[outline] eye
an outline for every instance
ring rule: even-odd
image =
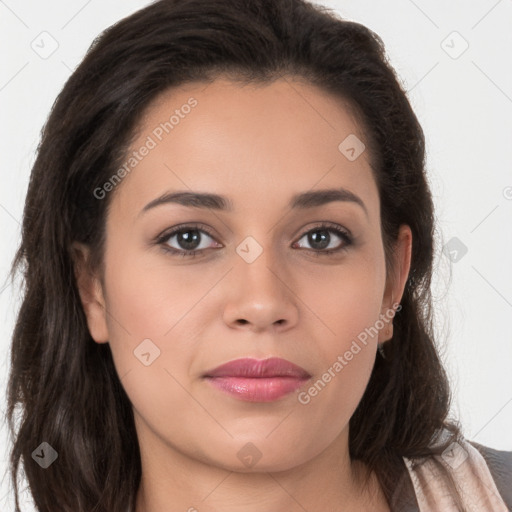
[[[212,245],[212,242],[208,242],[208,238],[214,240],[213,235],[209,233],[208,228],[204,226],[190,225],[183,225],[175,227],[171,230],[164,233],[157,238],[155,242],[159,245],[167,252],[181,256],[190,256],[194,257],[210,248],[221,247],[223,245],[213,242],[218,245]],[[300,242],[310,244],[311,249],[305,249],[313,253],[315,256],[328,255],[345,250],[354,242],[349,232],[340,226],[324,222],[305,233],[302,236],[292,247],[297,248],[303,248]]]
[[[311,249],[316,255],[336,253],[346,249],[352,243],[352,239],[349,233],[339,226],[323,223],[322,224],[310,230],[301,237],[294,245],[300,244],[302,240],[311,245]],[[334,232],[334,238],[332,235]]]
[[[194,255],[198,252],[212,247],[205,238],[213,239],[212,235],[203,227],[193,226],[179,226],[163,234],[157,239],[157,243],[161,245],[166,251],[183,256]]]

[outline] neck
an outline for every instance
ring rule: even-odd
[[[366,482],[362,476],[365,467],[362,463],[350,460],[348,449],[348,428],[320,454],[298,466],[279,471],[260,471],[238,472],[223,468],[202,460],[200,456],[193,457],[164,442],[148,429],[138,428],[142,468],[142,477],[136,500],[136,512],[202,512],[208,510],[221,510],[225,512],[260,512],[264,510],[298,512],[309,510],[322,510],[360,512],[379,512],[390,511],[374,473]]]

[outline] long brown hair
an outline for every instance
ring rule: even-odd
[[[11,454],[11,475],[17,491],[21,466],[39,512],[124,512],[133,506],[141,475],[140,457],[131,405],[117,374],[108,344],[95,344],[89,333],[76,282],[71,247],[75,240],[89,245],[92,252],[91,268],[102,268],[106,212],[113,193],[100,201],[93,193],[118,170],[144,110],[156,96],[169,88],[192,81],[211,81],[223,74],[237,81],[269,83],[282,76],[298,76],[352,104],[369,143],[373,169],[380,196],[383,240],[388,268],[399,225],[410,225],[413,236],[412,263],[391,341],[384,345],[384,358],[379,353],[365,393],[350,422],[349,454],[375,471],[389,501],[405,468],[402,457],[416,458],[442,452],[451,440],[434,450],[430,442],[444,426],[456,437],[459,429],[448,421],[449,388],[435,345],[430,291],[435,240],[433,203],[425,175],[425,137],[402,87],[387,59],[381,39],[366,27],[342,19],[326,9],[301,0],[160,0],[113,25],[98,37],[57,98],[43,131],[26,198],[21,241],[10,272],[22,271],[23,298],[13,333],[8,400],[8,416],[14,441]],[[58,461],[44,471],[32,460],[31,453],[44,440],[59,453]]]

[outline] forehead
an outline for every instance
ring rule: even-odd
[[[165,91],[151,103],[140,121],[136,136],[126,156],[126,173],[116,192],[117,207],[139,211],[150,201],[162,193],[177,190],[199,190],[231,196],[235,209],[242,209],[263,198],[269,206],[274,201],[282,203],[297,193],[316,188],[345,187],[360,195],[366,196],[367,202],[374,202],[376,191],[368,153],[364,148],[365,137],[348,105],[340,99],[312,85],[291,79],[280,79],[270,84],[243,84],[220,78],[211,83],[191,83]],[[346,152],[347,147],[362,153],[356,158]]]

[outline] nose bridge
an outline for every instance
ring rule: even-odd
[[[244,280],[252,289],[262,293],[268,292],[274,295],[282,293],[283,282],[285,278],[283,274],[285,268],[281,257],[272,246],[273,240],[271,236],[259,237],[261,243],[251,236],[245,238],[237,247],[236,251],[241,260],[237,262],[238,272],[237,278]]]
[[[291,324],[295,322],[298,315],[296,305],[287,274],[284,270],[283,258],[271,247],[272,237],[268,236],[260,237],[261,243],[252,237],[248,237],[239,244],[236,249],[239,260],[236,264],[232,278],[230,299],[226,305],[226,322],[249,323],[260,329],[277,324]]]

